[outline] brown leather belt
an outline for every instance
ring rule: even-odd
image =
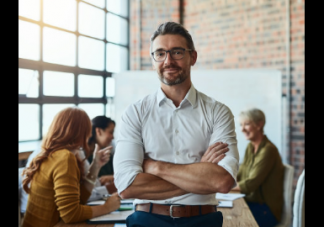
[[[137,204],[135,210],[138,211],[142,211],[157,214],[169,216],[173,218],[188,217],[189,217],[206,214],[218,211],[217,210],[215,205],[171,205],[153,204],[147,203],[145,204]]]

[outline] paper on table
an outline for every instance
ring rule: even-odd
[[[123,210],[133,210],[134,208],[133,203],[134,199],[123,199],[125,200],[121,200],[121,202],[120,206],[118,210],[122,211]],[[87,205],[101,205],[105,203],[105,200],[95,200],[97,201],[92,201],[87,203]]]
[[[114,227],[127,227],[127,225],[123,223],[115,223]]]
[[[121,200],[121,202],[120,206],[118,210],[133,210],[135,208],[133,204],[134,199],[123,199],[125,200]]]
[[[245,196],[245,194],[231,193],[223,194],[225,193],[216,193],[216,199],[229,200],[233,201],[234,200]]]
[[[103,205],[105,202],[105,200],[97,200],[89,202],[88,201],[87,205]]]
[[[108,214],[107,214],[93,218],[89,219],[89,222],[103,222],[108,221],[106,222],[113,221],[125,221],[127,217],[133,213],[134,211],[135,210],[131,210],[127,211],[114,211]]]
[[[108,192],[106,188],[106,186],[98,186],[100,187],[95,187],[92,191],[91,195],[88,200],[88,202],[96,200],[102,199],[103,195],[108,194]]]
[[[129,203],[133,204],[134,199],[122,199],[121,202],[123,204],[131,204]]]
[[[233,207],[233,201],[231,201],[225,200],[227,201],[223,200],[225,201],[218,201],[218,203],[217,207]]]

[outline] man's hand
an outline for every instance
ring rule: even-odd
[[[237,186],[236,186],[230,190],[234,191],[239,191],[240,192],[241,191],[238,183]]]
[[[143,168],[143,172],[146,173],[152,174],[155,175],[155,173],[158,161],[157,161],[147,158],[148,159],[144,159],[143,162],[142,166]]]
[[[228,144],[226,143],[220,142],[216,142],[216,143],[208,147],[208,148],[201,159],[200,163],[201,162],[207,162],[216,164],[220,161],[225,157],[225,153],[229,151]]]

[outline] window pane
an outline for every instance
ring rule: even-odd
[[[67,96],[69,97],[74,96],[74,74],[70,73],[57,72],[53,71],[44,71],[44,81],[43,79],[44,85],[44,95],[49,96]],[[63,84],[62,80],[63,81],[65,82]]]
[[[47,133],[48,129],[54,118],[57,113],[65,108],[70,107],[76,106],[73,104],[44,104],[43,107],[43,125],[42,129],[43,133],[42,137],[43,136]]]
[[[106,116],[111,118],[112,119],[116,121],[115,116],[115,107],[113,98],[107,98],[106,111]]]
[[[103,77],[99,76],[82,75],[81,73],[78,78],[79,82],[78,85],[79,87],[78,88],[79,96],[82,97],[103,97]]]
[[[19,141],[36,140],[40,139],[39,130],[39,105],[37,104],[19,104]]]
[[[47,62],[59,64],[71,66],[75,66],[76,62],[76,36],[73,34],[46,27],[44,27],[43,58]]]
[[[106,63],[107,71],[111,72],[118,73],[122,71],[127,70],[128,60],[128,51],[126,48],[111,44],[108,43],[107,46],[107,54],[106,58],[107,62]]]
[[[39,74],[37,70],[35,70],[23,69],[19,68],[19,94],[20,94],[26,95],[26,97],[38,97],[39,95],[39,82],[38,84]]]
[[[107,0],[107,10],[125,17],[128,16],[128,1],[126,0],[118,0],[120,1],[112,0]]]
[[[40,26],[26,21],[19,20],[19,50],[19,58],[24,58],[34,60],[39,60],[40,58]]]
[[[80,36],[79,39],[79,67],[92,69],[97,70],[104,70],[104,48],[105,46],[103,41],[100,41],[96,40],[86,37]]]
[[[85,0],[83,1],[88,2],[99,7],[103,8],[105,3],[105,1],[103,0]]]
[[[19,0],[19,15],[22,16],[35,20],[39,21],[40,17],[40,0]]]
[[[79,32],[86,35],[95,37],[100,39],[104,39],[104,35],[105,23],[104,25],[105,19],[105,13],[104,11],[84,3],[80,2],[79,5]]]
[[[107,16],[107,32],[106,36],[108,41],[113,42],[119,44],[127,45],[129,43],[128,42],[127,21],[124,19],[112,14],[108,13]]]
[[[107,77],[106,80],[106,96],[109,97],[114,97],[115,93],[115,79],[110,77]]]
[[[79,107],[86,111],[90,119],[92,119],[97,116],[100,115],[104,115],[104,104],[100,104],[99,103],[95,104],[79,104],[78,107]]]
[[[44,0],[44,13],[43,18],[44,22],[52,25],[72,31],[76,31],[76,1],[74,0]]]

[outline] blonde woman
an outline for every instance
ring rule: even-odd
[[[277,148],[264,133],[264,127],[266,122],[265,115],[261,109],[253,108],[241,112],[239,116],[240,121],[241,131],[250,142],[247,146],[243,162],[240,166],[237,177],[238,185],[232,190],[237,190],[246,195],[244,198],[249,206],[251,211],[260,227],[270,227],[274,226],[280,222],[281,218],[283,203],[283,187],[284,167],[279,153]]]

